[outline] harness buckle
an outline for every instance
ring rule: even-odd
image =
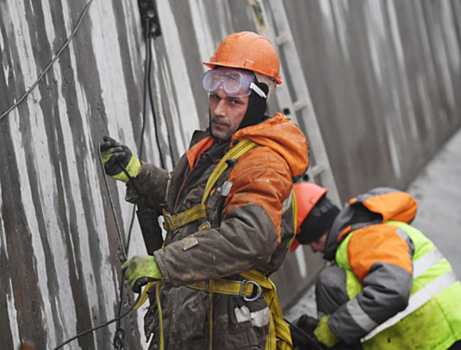
[[[163,215],[164,217],[165,223],[167,227],[167,231],[172,231],[176,229],[176,227],[172,218],[171,214],[168,213]]]
[[[257,300],[261,295],[261,286],[256,282],[251,280],[247,280],[245,279],[241,282],[240,293],[239,291],[239,296],[243,298],[244,300],[249,302]],[[256,294],[253,296],[244,296],[243,293],[244,283],[253,284],[256,288]]]
[[[198,231],[202,231],[211,229],[211,225],[209,221],[208,220],[202,223],[202,224],[198,226]]]

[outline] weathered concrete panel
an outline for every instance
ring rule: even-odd
[[[460,78],[459,17],[455,16],[456,1],[433,2],[429,1],[302,1],[285,3],[291,22],[293,32],[303,64],[314,104],[334,170],[342,199],[383,183],[402,188],[406,185],[440,145],[460,124],[461,82]]]
[[[331,1],[292,1],[284,2],[300,57],[303,64],[305,76],[341,197],[344,200],[375,187],[384,185],[404,189],[422,167],[446,140],[461,125],[460,23],[460,4],[456,1]],[[302,283],[297,282],[287,293],[292,296],[300,292]],[[294,274],[291,280],[299,281],[299,276]],[[291,301],[284,300],[288,305],[292,305]]]
[[[136,1],[94,0],[71,43],[32,92],[20,105],[0,121],[0,265],[0,342],[4,348],[15,349],[23,339],[32,339],[40,349],[49,349],[79,332],[108,320],[118,313],[121,247],[98,159],[98,145],[103,135],[109,134],[125,143],[139,154],[142,121],[145,45]],[[461,124],[461,91],[460,68],[461,6],[459,1],[338,1],[334,0],[314,1],[297,0],[284,2],[342,199],[378,185],[404,187],[437,149]],[[255,30],[246,0],[170,0],[157,3],[164,35],[154,40],[151,78],[156,114],[156,126],[150,110],[147,115],[143,158],[158,165],[162,154],[170,171],[187,147],[192,130],[208,126],[207,96],[201,88],[202,62],[208,59],[221,38],[234,31]],[[19,99],[34,82],[69,37],[88,1],[0,0],[0,115]],[[283,306],[290,305],[321,267],[320,259],[306,250],[290,257],[276,278]],[[133,209],[124,200],[124,185],[108,180],[125,241]],[[67,345],[69,349],[108,349],[115,330],[113,325]],[[142,312],[132,314],[121,323],[127,331],[126,348],[142,348],[141,325]],[[129,254],[145,253],[139,227],[135,224]],[[155,128],[159,131],[160,151],[157,147]],[[272,100],[271,110],[278,108]]]

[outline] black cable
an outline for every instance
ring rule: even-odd
[[[140,299],[142,295],[140,292],[136,300],[128,310],[122,315],[110,320],[103,324],[99,326],[92,328],[80,333],[73,337],[67,340],[58,346],[53,349],[53,350],[57,350],[61,348],[65,345],[78,338],[102,328],[107,326],[114,322],[115,322],[129,314],[134,308]]]
[[[116,325],[116,331],[114,337],[113,343],[114,347],[118,350],[123,349],[123,343],[125,331],[124,330],[121,326],[121,321],[122,317],[121,316],[123,300],[124,288],[125,284],[124,282],[125,276],[124,278],[124,273],[122,273],[121,278],[120,284],[120,288],[119,305],[117,315],[118,315],[118,319]],[[141,292],[138,297],[138,300],[142,294]],[[123,338],[122,339],[121,334],[123,334]]]
[[[125,332],[123,328],[121,328],[120,320],[129,313],[121,315],[122,309],[124,289],[125,284],[124,281],[124,273],[122,273],[120,284],[119,306],[118,308],[117,317],[113,321],[117,321],[116,327],[116,331],[114,337],[113,344],[116,349],[119,350],[123,349],[123,343]],[[104,180],[109,197],[109,201],[115,221],[116,225],[116,229],[118,234],[121,247],[121,251],[123,255],[123,262],[127,260],[129,241],[128,241],[125,249],[122,237],[120,228],[115,211],[115,207],[112,198],[109,186],[105,175],[103,176]],[[100,152],[102,141],[98,148],[99,159],[103,174],[105,174],[103,161],[101,151]],[[131,176],[123,165],[119,164],[130,180]],[[133,218],[129,230],[131,237],[131,232],[133,225]],[[134,206],[133,215],[135,212],[136,205]],[[136,304],[135,303],[129,311],[133,309]],[[77,336],[68,341],[70,341],[79,337]],[[141,293],[140,293],[137,300],[139,300]],[[88,334],[86,333],[81,335]]]
[[[146,26],[145,39],[146,43],[145,62],[144,75],[145,73],[144,79],[144,83],[143,88],[144,92],[143,97],[143,117],[141,134],[139,158],[143,157],[142,156],[144,140],[144,134],[146,125],[147,117],[147,88],[149,84],[152,62],[151,42],[152,38],[149,34],[149,20],[146,20]]]
[[[161,160],[162,167],[164,167],[164,163],[161,152],[158,136],[156,120],[151,87],[149,78],[150,76],[152,60],[151,55],[151,37],[149,34],[149,18],[146,21],[146,56],[144,86],[143,107],[143,118],[140,143],[139,158],[143,157],[142,156],[144,144],[144,136],[146,124],[147,96],[147,91],[149,88],[151,106],[154,117],[155,128],[157,143]],[[117,322],[113,343],[114,347],[119,350],[123,349],[123,341],[125,336],[125,332],[120,323],[121,319],[130,313],[137,304],[143,294],[140,292],[135,302],[128,311],[121,315],[122,309],[124,289],[124,275],[122,273],[120,285],[120,298],[118,312],[118,316],[102,325],[93,328],[78,334],[63,343],[53,350],[56,350],[76,339],[106,326],[114,322]],[[121,247],[121,251],[123,256],[123,260],[126,261],[129,248],[136,210],[136,204],[133,208],[133,212],[128,233],[126,248],[122,236],[109,186],[105,175],[104,180],[109,197],[109,201],[115,221]],[[99,159],[103,174],[105,173],[101,150],[101,142],[99,145]],[[122,170],[127,174],[128,178],[132,178],[123,165]],[[84,14],[93,0],[90,0],[82,15],[82,19]],[[0,119],[0,120],[14,108],[12,106]],[[69,39],[70,41],[76,29]],[[81,22],[80,18],[77,29]],[[31,89],[37,85],[35,84]],[[60,54],[63,49],[61,49]]]
[[[115,221],[117,233],[118,233],[121,248],[121,252],[123,256],[124,261],[123,262],[127,260],[127,254],[125,250],[125,247],[123,239],[115,210],[115,208],[111,194],[108,182],[106,178],[105,173],[104,165],[101,152],[100,149],[101,149],[102,141],[98,146],[98,150],[99,160],[103,175],[104,181],[109,198],[109,201],[113,216]]]
[[[159,140],[158,128],[157,119],[154,106],[154,102],[152,88],[151,79],[148,79],[148,83],[149,97],[151,109],[153,116],[155,134],[157,147],[159,152],[161,166],[164,170],[165,168],[165,161],[162,152],[161,153],[161,148]],[[151,47],[149,42],[149,51],[151,51]],[[151,66],[150,64],[149,67],[149,74],[150,72]]]
[[[145,62],[144,75],[143,111],[142,115],[143,115],[141,134],[140,141],[139,155],[139,159],[141,159],[143,154],[144,142],[144,135],[146,126],[147,116],[147,90],[148,82],[150,74],[151,66],[151,51],[150,49],[151,37],[149,34],[149,19],[147,19],[145,27],[146,55]],[[128,233],[127,242],[127,253],[128,253],[131,240],[132,229],[134,225],[135,216],[136,212],[136,205],[134,205]]]
[[[90,0],[85,7],[80,16],[75,27],[69,37],[58,52],[50,62],[39,76],[32,86],[22,95],[20,99],[4,112],[0,117],[0,121],[5,117],[23,101],[32,91],[46,74],[52,66],[57,59],[59,58],[62,53],[67,47],[73,38],[75,34],[79,28],[82,22],[84,17],[88,11],[91,4],[92,4],[93,0]]]
[[[305,332],[299,327],[296,325],[295,325],[289,321],[285,318],[284,317],[284,321],[289,324],[288,325],[297,330],[303,335],[313,344],[315,344],[315,345],[318,349],[323,350],[323,349],[314,338]]]
[[[116,327],[116,331],[114,337],[113,344],[116,349],[119,350],[123,349],[123,343],[125,332],[120,325],[120,321],[127,313],[121,316],[123,299],[124,289],[124,273],[122,273],[121,278],[120,285],[119,306],[116,319],[113,319],[117,322]],[[102,141],[98,147],[98,151],[100,163],[107,192],[109,197],[109,201],[112,211],[116,225],[116,229],[119,237],[120,247],[121,245],[121,251],[123,255],[123,262],[127,260],[127,255],[128,243],[127,245],[127,249],[125,250],[120,228],[115,211],[115,207],[112,198],[111,193],[105,174],[104,166],[102,158],[101,149]],[[122,166],[123,170],[127,175],[130,179],[130,176],[126,169]],[[136,304],[129,310],[130,312]],[[141,294],[139,294],[138,299],[140,298]]]
[[[157,123],[157,119],[154,106],[154,101],[152,89],[152,85],[151,80],[149,80],[148,85],[149,89],[149,93],[151,108],[152,111],[155,128],[156,141],[159,152],[161,158],[160,159],[162,167],[162,168],[166,169],[165,165],[165,161],[161,152],[161,147],[159,141]],[[166,127],[169,149],[173,167],[174,167],[176,163],[175,160],[173,151],[171,146],[172,144],[170,134],[170,132],[167,125]]]
[[[147,107],[147,87],[150,75],[152,58],[151,60],[151,37],[149,34],[149,19],[146,19],[145,33],[146,49],[146,53],[144,75],[144,79],[143,110],[143,116],[142,125],[139,148],[139,159],[142,159],[144,144],[144,137],[147,119],[146,115]],[[114,336],[113,343],[114,347],[118,350],[123,349],[123,343],[125,331],[121,326],[121,317],[118,318],[116,326],[116,332]],[[126,248],[126,253],[128,255],[136,213],[137,204],[134,204],[128,233]],[[124,293],[124,277],[122,274],[122,278],[120,291],[118,315],[121,313]],[[123,170],[131,181],[131,177],[128,173],[126,169],[122,166]]]
[[[120,320],[131,312],[141,298],[142,293],[139,294],[134,304],[122,315],[122,307],[124,287],[124,274],[122,274],[121,283],[119,308],[117,317],[103,324],[80,333],[59,345],[54,350],[61,348],[72,341],[97,330],[107,326],[114,322],[118,323],[113,345],[118,349],[122,349],[125,332],[120,326]],[[143,118],[143,122],[141,134],[139,158],[141,158],[143,150],[144,136],[146,121],[147,90],[146,85],[149,87],[151,105],[154,116],[156,138],[162,165],[164,168],[164,163],[158,138],[156,119],[153,105],[151,87],[149,78],[151,70],[151,37],[149,34],[149,27],[147,24],[146,29],[146,62],[144,86]],[[21,96],[19,100],[6,110],[0,117],[0,121],[25,100],[47,73],[56,61],[68,46],[78,30],[93,1],[89,0],[82,12],[73,30],[67,40],[45,68],[29,89]],[[109,196],[109,200],[119,238],[123,260],[126,261],[135,216],[136,206],[134,206],[131,220],[126,248],[122,236],[110,190],[106,177],[103,175],[106,188]],[[105,173],[104,166],[100,150],[101,142],[99,145],[99,159],[103,174]],[[149,24],[149,18],[145,21]]]

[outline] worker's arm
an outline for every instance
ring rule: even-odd
[[[140,204],[146,207],[155,209],[158,214],[161,214],[161,206],[165,201],[165,195],[169,176],[167,170],[157,167],[152,164],[143,162],[140,171],[136,177],[127,183],[127,190],[125,199],[129,202],[136,204]]]
[[[135,154],[126,146],[108,136],[104,136],[100,145],[100,149],[104,165],[105,173],[115,179],[126,183],[127,187],[126,200],[132,203],[138,204],[148,208],[153,208],[157,213],[161,213],[160,205],[164,203],[166,190],[168,181],[168,172],[151,164],[139,161]]]
[[[386,225],[373,225],[366,228],[360,229],[354,233],[348,244],[348,257],[352,270],[362,284],[363,291],[350,301],[341,307],[329,317],[328,324],[336,335],[344,341],[349,343],[359,340],[377,326],[407,307],[413,280],[412,275],[412,263],[413,245],[404,232],[392,226]]]
[[[210,279],[215,279],[230,276],[256,268],[265,269],[281,240],[281,219],[283,211],[283,203],[289,199],[292,188],[292,176],[287,164],[282,157],[264,147],[257,147],[241,157],[230,173],[229,181],[233,185],[225,201],[221,224],[218,228],[197,232],[183,240],[170,244],[163,249],[155,252],[156,260],[166,281],[174,285],[182,285]],[[287,244],[285,239],[282,244]]]

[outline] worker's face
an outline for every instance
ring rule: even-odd
[[[327,231],[319,238],[315,241],[308,244],[311,248],[313,252],[322,252],[322,254],[325,250],[326,242],[328,234],[329,231]]]
[[[218,142],[230,140],[232,135],[238,128],[247,110],[249,98],[248,96],[244,97],[235,97],[229,96],[226,92],[219,88],[215,93],[210,94],[209,100],[209,104],[211,119],[211,126],[212,134]]]

